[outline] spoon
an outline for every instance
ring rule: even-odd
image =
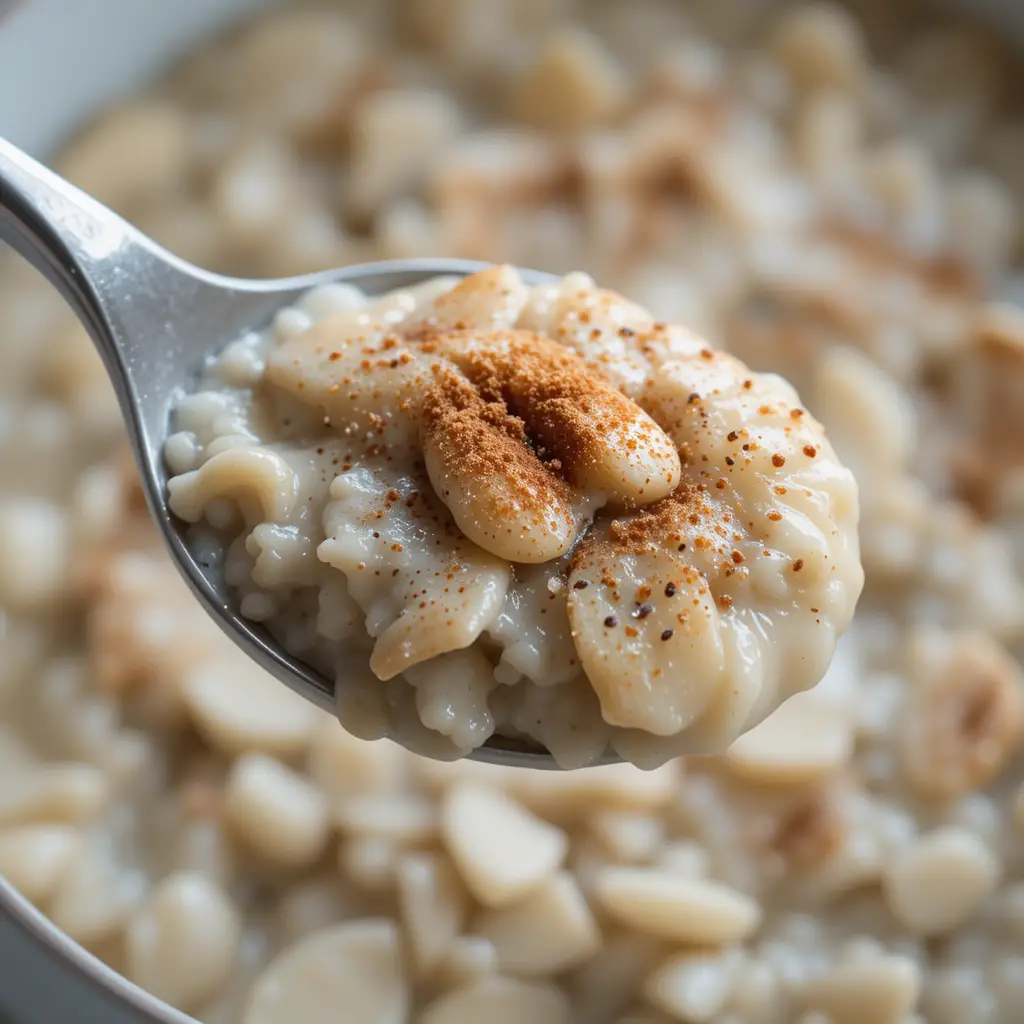
[[[101,204],[0,137],[0,240],[10,244],[55,286],[84,325],[97,348],[116,391],[151,512],[178,567],[208,613],[255,662],[295,692],[333,714],[336,707],[335,682],[293,657],[262,627],[241,618],[222,578],[198,565],[165,501],[167,478],[162,453],[174,401],[191,390],[205,358],[251,330],[266,326],[273,314],[315,286],[341,282],[354,284],[370,295],[410,286],[439,275],[467,276],[487,266],[477,262],[435,259],[381,261],[279,280],[244,280],[210,273],[177,258]],[[517,767],[554,768],[556,763],[544,749],[497,736],[469,756],[481,761]],[[550,275],[528,269],[520,272],[529,285],[556,280]]]

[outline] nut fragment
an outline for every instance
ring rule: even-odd
[[[913,961],[902,957],[884,956],[862,962],[840,964],[821,977],[807,981],[800,987],[799,999],[806,1008],[825,1014],[830,1024],[901,1024],[912,1011],[917,1003],[921,985],[920,971]]]
[[[555,975],[578,965],[594,955],[601,943],[600,930],[575,879],[568,872],[560,872],[543,881],[520,901],[505,907],[485,911],[473,924],[473,932],[489,940],[496,951],[500,970],[518,976]]]
[[[195,1009],[220,989],[233,967],[241,930],[238,912],[219,888],[203,876],[189,872],[179,872],[162,880],[144,904],[134,914],[126,929],[126,973],[130,979],[157,997],[185,1010]]]
[[[99,769],[89,764],[71,763],[66,764],[52,763],[33,768],[8,772],[0,789],[0,826],[43,822],[77,824],[93,820],[106,807],[111,796],[110,782]]]
[[[949,799],[982,787],[997,776],[1019,747],[1024,721],[1024,677],[1019,667],[994,640],[983,634],[963,633],[943,642],[929,635],[917,645],[912,668],[912,687],[899,734],[903,767],[909,782],[922,796]]]
[[[514,116],[535,125],[555,131],[568,131],[584,129],[608,119],[620,109],[627,97],[627,82],[621,71],[597,39],[579,30],[567,29],[552,35],[542,46],[537,62],[512,89],[511,110]]]
[[[443,996],[427,1007],[419,1020],[419,1024],[479,1024],[483,1021],[493,1024],[570,1024],[570,1008],[565,996],[554,986],[527,983],[506,978],[495,976],[476,981]]]
[[[419,977],[429,977],[450,951],[452,944],[461,932],[467,909],[466,893],[450,862],[440,854],[412,853],[404,856],[398,865],[396,878],[399,905],[414,967]]]
[[[748,937],[759,925],[762,911],[755,901],[739,891],[713,881],[687,878],[678,874],[653,868],[609,867],[600,870],[595,880],[595,895],[602,907],[620,922],[654,936],[677,941],[712,946],[738,941]]]
[[[917,934],[934,935],[949,932],[970,918],[996,885],[999,877],[999,865],[993,852],[974,834],[961,829],[947,827],[933,831],[899,852],[883,874],[883,887],[889,906],[905,927]]]
[[[216,651],[185,671],[179,688],[186,707],[198,729],[210,745],[229,754],[256,751],[279,756],[290,756],[305,750],[318,723],[318,712],[312,704],[281,685],[278,681],[253,664],[248,656],[229,645],[220,643]]]
[[[64,825],[23,825],[0,831],[0,874],[27,899],[36,904],[49,897],[79,854],[82,846],[82,837],[78,830]]]
[[[230,770],[225,789],[225,808],[228,819],[239,836],[254,850],[271,861],[284,866],[303,866],[313,863],[324,850],[328,837],[328,811],[323,795],[305,778],[283,764],[262,754],[247,754],[237,760]]]
[[[573,506],[592,491],[619,506],[647,505],[671,493],[679,481],[680,462],[672,442],[648,414],[590,370],[584,361],[562,345],[527,331],[483,332],[452,330],[425,340],[462,372],[442,374],[423,402],[423,450],[431,480],[465,534],[487,550],[513,561],[545,562],[566,553],[577,534]]]
[[[437,809],[432,803],[411,793],[377,794],[346,796],[336,801],[332,810],[332,822],[343,834],[381,837],[396,843],[411,845],[422,844],[435,838],[438,831]]]
[[[471,892],[485,906],[506,906],[527,893],[556,871],[566,854],[568,842],[565,832],[538,819],[503,793],[475,783],[465,782],[454,787],[446,795],[442,809],[442,835],[446,846]]]
[[[847,837],[849,829],[839,805],[837,793],[829,786],[819,791],[800,795],[782,810],[770,835],[767,853],[769,857],[776,857],[787,872],[800,874],[822,864],[838,851]]]
[[[340,1013],[361,1024],[402,1024],[407,1020],[409,996],[401,959],[398,930],[393,922],[382,919],[366,919],[347,922],[324,929],[293,945],[271,962],[254,985],[242,1024],[281,1024],[282,1020],[306,1024],[336,1024]]]
[[[754,782],[781,785],[800,785],[832,775],[846,764],[853,751],[853,721],[845,711],[810,693],[796,695],[784,703],[764,721],[737,739],[728,749],[724,763],[735,773]]]

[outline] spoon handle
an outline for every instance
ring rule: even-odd
[[[114,284],[127,249],[137,246],[141,236],[127,222],[4,139],[0,137],[0,240],[7,242],[55,286],[92,335],[105,360],[117,355],[109,350],[110,338],[103,302],[104,291]]]

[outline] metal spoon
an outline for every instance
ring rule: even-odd
[[[290,655],[261,627],[240,617],[223,580],[200,567],[184,542],[181,526],[166,507],[166,474],[162,453],[173,401],[190,389],[205,358],[252,329],[265,326],[275,312],[313,287],[332,282],[352,282],[371,295],[412,285],[438,275],[466,276],[484,264],[450,260],[408,260],[371,263],[281,280],[253,281],[212,274],[175,257],[117,215],[4,140],[0,138],[0,236],[54,284],[87,329],[101,355],[117,393],[150,508],[176,564],[203,605],[223,629],[258,664],[298,694],[333,713],[336,705],[334,682]],[[477,760],[519,767],[555,768],[547,751],[496,736],[472,755]],[[548,274],[526,270],[522,274],[529,284],[553,280]]]

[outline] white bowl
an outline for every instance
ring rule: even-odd
[[[147,79],[152,79],[177,56],[234,21],[274,2],[267,0],[0,0],[0,134],[43,159],[88,118]],[[0,1024],[195,1024],[193,1019],[173,1009],[119,976],[71,941],[0,878]],[[977,16],[987,16],[1019,39],[1024,39],[1024,5],[1017,0],[949,0],[943,6],[957,6]]]

